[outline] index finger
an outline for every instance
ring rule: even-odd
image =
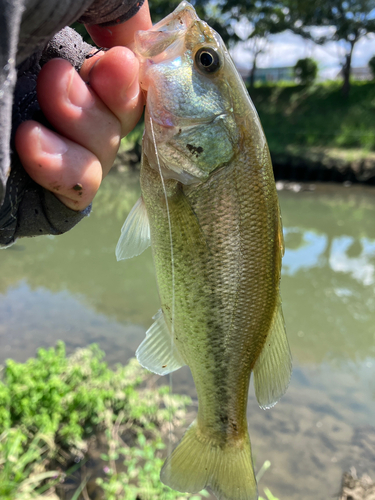
[[[106,27],[102,27],[98,25],[85,25],[86,28],[94,42],[100,47],[111,48],[115,46],[129,46],[133,41],[135,32],[139,30],[149,30],[152,26],[149,8],[147,0],[145,0],[142,6],[134,16],[122,24]]]

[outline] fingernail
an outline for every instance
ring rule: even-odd
[[[77,107],[84,108],[89,108],[93,106],[95,102],[95,100],[86,85],[76,71],[73,68],[69,73],[67,89],[67,97],[71,104]]]
[[[39,144],[40,148],[44,153],[56,156],[60,156],[64,154],[68,150],[68,146],[65,141],[64,141],[54,133],[46,129],[39,127],[38,130],[38,136]]]

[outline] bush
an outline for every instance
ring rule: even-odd
[[[299,82],[302,84],[311,85],[317,77],[318,69],[317,63],[313,59],[309,58],[305,58],[297,61],[294,69],[296,78],[298,78]]]
[[[125,366],[118,365],[113,371],[102,359],[105,354],[95,345],[77,351],[70,356],[66,356],[65,345],[60,341],[55,348],[39,350],[37,356],[23,364],[9,359],[0,371],[0,500],[29,500],[54,487],[61,488],[56,484],[64,480],[65,473],[61,471],[61,464],[66,474],[71,474],[74,467],[72,463],[80,461],[86,454],[90,437],[104,432],[108,439],[108,448],[114,452],[103,458],[110,461],[112,473],[107,473],[103,480],[98,482],[104,492],[103,500],[111,500],[120,498],[111,494],[111,488],[120,489],[128,495],[123,500],[137,498],[146,499],[142,492],[148,486],[140,467],[147,457],[148,468],[153,470],[153,481],[149,486],[155,494],[152,498],[180,499],[187,497],[166,487],[158,480],[162,458],[159,452],[161,448],[162,428],[169,425],[181,425],[189,398],[170,394],[169,387],[150,387],[146,383],[152,376],[133,359]],[[130,486],[128,473],[116,474],[115,469],[116,456],[122,445],[126,451],[123,455],[132,467],[136,469]],[[128,435],[131,445],[124,445],[120,434]],[[117,434],[116,442],[108,435],[114,428]],[[134,435],[138,435],[138,440],[133,447]],[[74,498],[78,499],[83,483]]]
[[[372,73],[373,77],[374,80],[375,78],[375,55],[369,60],[368,65]]]

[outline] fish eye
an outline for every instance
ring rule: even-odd
[[[210,47],[203,47],[198,50],[195,55],[195,61],[198,68],[202,71],[208,73],[214,73],[219,69],[221,65],[221,61],[218,52],[214,49]]]

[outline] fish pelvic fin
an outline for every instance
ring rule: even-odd
[[[220,444],[202,434],[199,429],[196,420],[188,429],[179,443],[167,459],[161,471],[161,481],[168,486],[180,492],[197,493],[208,486],[219,500],[258,500],[257,486],[252,463],[250,440],[247,433],[243,440],[233,443]]]
[[[178,351],[174,342],[161,309],[154,317],[155,321],[151,326],[146,333],[146,337],[136,351],[136,356],[140,364],[145,368],[159,375],[166,375],[182,367],[185,363]]]
[[[256,396],[260,407],[263,409],[268,409],[275,405],[285,392],[290,382],[292,370],[292,363],[291,354],[285,330],[285,324],[281,304],[281,299],[280,297],[276,308],[269,333],[261,353],[254,367],[254,384]]]

